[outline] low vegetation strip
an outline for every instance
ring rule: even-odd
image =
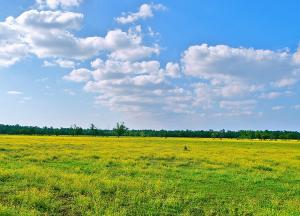
[[[296,215],[300,215],[300,141],[273,141],[222,139],[165,138],[141,137],[83,137],[61,136],[14,136],[6,135],[0,137],[0,215],[158,215]]]
[[[92,123],[89,128],[83,128],[76,125],[73,125],[68,128],[39,127],[33,126],[9,125],[4,125],[0,124],[0,134],[21,135],[53,135],[58,136],[62,135],[77,136],[118,136],[141,137],[183,137],[206,138],[220,138],[253,139],[268,140],[285,139],[300,140],[300,132],[296,131],[280,131],[258,130],[257,131],[251,130],[241,130],[237,131],[223,130],[218,131],[212,130],[149,130],[151,129],[139,130],[129,129],[122,123],[118,123],[114,129],[99,129]]]

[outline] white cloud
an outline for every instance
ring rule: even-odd
[[[166,69],[167,75],[171,77],[176,78],[180,77],[180,67],[178,63],[176,63],[168,62],[166,65]]]
[[[56,59],[56,62],[60,67],[65,68],[75,68],[76,64],[74,61],[66,60],[62,59],[58,59],[57,61]]]
[[[11,91],[7,91],[7,94],[13,96],[17,96],[18,100],[19,100],[18,102],[23,104],[28,102],[32,100],[32,97],[28,96],[23,96],[23,92],[12,90]]]
[[[254,109],[257,103],[257,101],[253,100],[244,100],[240,101],[221,101],[220,104],[220,108],[221,108],[233,111],[241,111],[239,110],[246,111],[250,111]]]
[[[108,31],[104,37],[98,36],[80,38],[75,36],[71,31],[79,29],[84,15],[79,13],[56,11],[43,11],[31,10],[23,13],[16,18],[11,17],[7,18],[5,22],[0,23],[0,30],[4,30],[0,34],[0,45],[2,45],[0,49],[0,66],[9,67],[28,55],[34,55],[42,59],[48,59],[44,62],[44,66],[53,66],[53,62],[63,67],[71,67],[70,61],[79,60],[85,60],[97,55],[101,52],[105,54],[111,59],[126,60],[134,61],[147,58],[159,54],[161,48],[157,45],[145,45],[142,40],[141,27],[137,26],[125,32],[119,29]],[[51,59],[60,59],[56,62],[51,61]]]
[[[109,55],[110,58],[118,60],[125,60],[134,61],[150,57],[155,54],[158,55],[160,52],[160,48],[158,45],[150,46],[146,46],[143,44],[142,37],[140,33],[141,30],[138,27],[134,29],[129,29],[129,32],[124,32],[118,29],[111,31],[109,31],[104,39],[103,43],[105,48],[111,52]]]
[[[116,21],[121,24],[128,24],[133,23],[141,19],[145,20],[145,19],[153,17],[153,12],[156,11],[166,10],[166,7],[161,4],[142,4],[139,9],[138,12],[132,13],[133,12],[126,14],[127,13],[123,13],[123,16],[115,18]]]
[[[132,62],[128,61],[108,60],[104,61],[97,59],[90,64],[97,70],[93,70],[93,76],[96,81],[101,81],[106,80],[116,84],[127,83],[133,85],[157,84],[164,81],[164,70],[160,68],[160,63],[157,61],[152,61]]]
[[[76,7],[80,5],[83,0],[36,0],[36,2],[40,8],[45,8],[47,7],[51,9],[55,9],[60,8],[58,7],[65,8]]]
[[[76,95],[75,91],[74,91],[70,89],[64,89],[64,92],[67,94],[72,96]]]
[[[9,20],[12,19],[11,17],[9,18],[7,18],[5,22],[0,22],[0,41],[10,42],[16,40],[14,39],[18,38],[18,31],[12,27],[9,23]]]
[[[160,37],[161,36],[159,32],[154,31],[151,27],[148,27],[148,35],[152,37]]]
[[[86,91],[100,94],[96,99],[97,103],[108,107],[113,110],[124,111],[133,111],[137,114],[146,113],[156,113],[156,114],[169,111],[176,112],[190,112],[191,108],[188,104],[190,103],[192,98],[186,90],[177,87],[168,82],[169,75],[166,69],[161,66],[160,62],[154,60],[133,62],[127,61],[113,60],[109,59],[105,61],[97,59],[90,64],[94,70],[92,71],[93,80],[87,82],[84,88]]]
[[[225,46],[218,46],[210,48],[206,45],[199,46],[194,46],[195,50],[188,49],[182,56],[183,74],[179,63],[168,62],[165,67],[162,67],[159,61],[150,60],[142,61],[122,60],[109,56],[107,60],[97,59],[91,63],[93,69],[92,73],[93,79],[86,83],[84,89],[89,92],[94,92],[100,94],[96,99],[97,103],[107,106],[114,110],[125,111],[134,110],[138,113],[153,110],[162,112],[201,113],[205,110],[214,113],[218,110],[224,110],[218,113],[223,116],[232,115],[236,116],[247,115],[260,115],[260,111],[255,109],[259,99],[272,99],[282,96],[290,96],[294,93],[290,91],[272,91],[272,85],[278,78],[291,76],[297,68],[291,63],[292,55],[285,52],[277,52],[266,50],[258,50],[242,48],[232,48]],[[281,71],[276,68],[278,65],[283,68],[285,64],[290,69],[286,73]],[[261,78],[261,73],[266,73],[271,77]],[[244,69],[243,64],[252,68]],[[270,69],[275,66],[274,71]],[[235,66],[236,62],[241,62]]]
[[[262,93],[260,96],[260,98],[265,99],[274,99],[279,97],[283,95],[282,94],[281,92],[270,92],[266,93]]]
[[[46,60],[44,61],[43,62],[43,67],[52,67],[57,65],[53,62],[51,62]]]
[[[277,105],[279,106],[274,106],[273,105],[272,110],[277,111],[282,110],[286,107],[285,106],[281,106]]]
[[[26,103],[32,100],[32,97],[27,97],[29,96],[25,97],[22,97],[19,102],[20,103],[24,104],[25,103]]]
[[[65,80],[76,82],[86,82],[90,80],[91,76],[91,71],[88,71],[90,70],[84,68],[80,68],[80,69],[73,70],[71,73],[65,76],[64,77]]]
[[[160,67],[160,63],[157,61],[147,61],[137,62],[123,61],[113,60],[107,59],[109,60],[104,61],[100,59],[97,59],[91,63],[92,67],[96,69],[93,73],[93,75],[96,80],[105,79],[111,79],[122,78],[126,75],[133,76],[147,75],[151,74],[154,75],[154,74],[158,75],[162,73],[162,71]]]
[[[49,67],[58,66],[62,68],[75,68],[76,64],[77,66],[76,62],[69,60],[62,59],[58,59],[53,61],[49,61],[45,60],[43,63],[44,68],[45,67]]]
[[[27,42],[31,48],[30,52],[34,54],[40,58],[67,58],[81,60],[87,59],[98,54],[101,49],[102,42],[102,38],[98,37],[78,38],[71,34],[67,32],[61,31],[52,31],[47,33],[47,35],[42,32],[35,32],[35,34],[28,35]]]
[[[10,17],[5,20],[5,22],[0,23],[1,26],[5,26],[7,34],[11,34],[12,31],[16,32],[12,38],[1,37],[0,40],[1,49],[0,61],[1,65],[10,66],[29,54],[33,54],[40,58],[62,58],[85,59],[95,55],[103,48],[103,38],[97,37],[78,38],[68,31],[79,28],[83,15],[78,13],[55,11],[43,11],[31,10],[23,13],[17,18]]]
[[[220,80],[232,82],[234,80],[240,82],[245,81],[243,82],[258,84],[262,83],[264,84],[281,79],[292,74],[293,71],[298,68],[293,63],[291,54],[285,51],[257,50],[250,48],[233,48],[225,45],[209,46],[206,44],[201,44],[203,45],[191,46],[183,53],[182,61],[185,74],[207,80]]]
[[[291,91],[280,92],[272,91],[272,87],[286,87],[296,83],[297,79],[295,74],[299,69],[299,65],[294,63],[293,55],[287,51],[257,50],[250,48],[233,48],[225,45],[209,46],[205,44],[190,47],[183,53],[181,61],[183,69],[183,73],[188,77],[193,77],[194,80],[198,80],[198,84],[194,84],[193,87],[197,96],[196,100],[207,105],[214,106],[213,101],[229,98],[247,102],[259,99],[273,99],[282,96],[291,96]],[[220,107],[224,109],[227,107],[233,107],[229,104],[220,103]]]
[[[298,104],[293,107],[293,108],[297,110],[300,110],[300,104]]]
[[[8,96],[9,95],[18,96],[24,94],[22,92],[18,91],[10,90],[12,91],[7,91]]]
[[[19,61],[27,55],[27,53],[28,49],[26,45],[19,43],[13,43],[9,44],[1,43],[0,41],[0,67],[8,67],[13,65]]]
[[[12,22],[16,22],[15,24],[19,25],[20,27],[25,26],[29,31],[31,30],[35,30],[35,32],[37,28],[41,30],[58,29],[79,29],[83,18],[83,14],[71,12],[51,11],[46,11],[28,10],[30,11],[26,11],[19,16],[15,19],[10,21]]]
[[[121,60],[128,60],[133,61],[147,58],[154,54],[159,54],[160,50],[161,49],[157,46],[153,47],[141,46],[137,46],[134,48],[135,47],[124,49],[119,49],[111,53],[110,56],[112,59]]]
[[[218,120],[221,116],[223,118],[225,117],[230,118],[234,117],[249,116],[259,117],[263,115],[263,113],[261,112],[245,111],[234,111],[232,112],[217,112],[212,114],[212,116],[218,118]]]
[[[35,80],[36,82],[43,83],[49,80],[49,78],[47,77],[42,77],[44,78],[40,78]]]
[[[23,97],[22,100],[27,101],[31,100],[33,98],[31,97],[30,97],[26,96],[28,97]]]
[[[277,87],[281,88],[286,87],[288,87],[296,84],[299,81],[295,78],[284,78],[278,81],[273,83],[274,86]]]

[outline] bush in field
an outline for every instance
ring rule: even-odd
[[[189,149],[187,145],[184,146],[184,151],[189,151]]]

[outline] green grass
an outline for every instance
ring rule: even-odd
[[[0,136],[0,215],[158,215],[296,215],[300,215],[300,142],[295,141],[214,140],[210,139],[168,138],[104,138],[82,137],[12,136]]]

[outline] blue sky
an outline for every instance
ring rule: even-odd
[[[271,1],[253,1],[245,2],[234,0],[224,2],[219,0],[183,1],[166,0],[161,1],[113,0],[108,1],[96,0],[9,0],[1,3],[0,16],[0,123],[47,126],[69,126],[75,123],[87,128],[91,122],[101,128],[112,128],[117,121],[125,121],[130,128],[205,129],[274,129],[299,130],[300,102],[299,98],[300,62],[300,52],[298,48],[300,37],[298,1],[287,1],[283,3]]]

